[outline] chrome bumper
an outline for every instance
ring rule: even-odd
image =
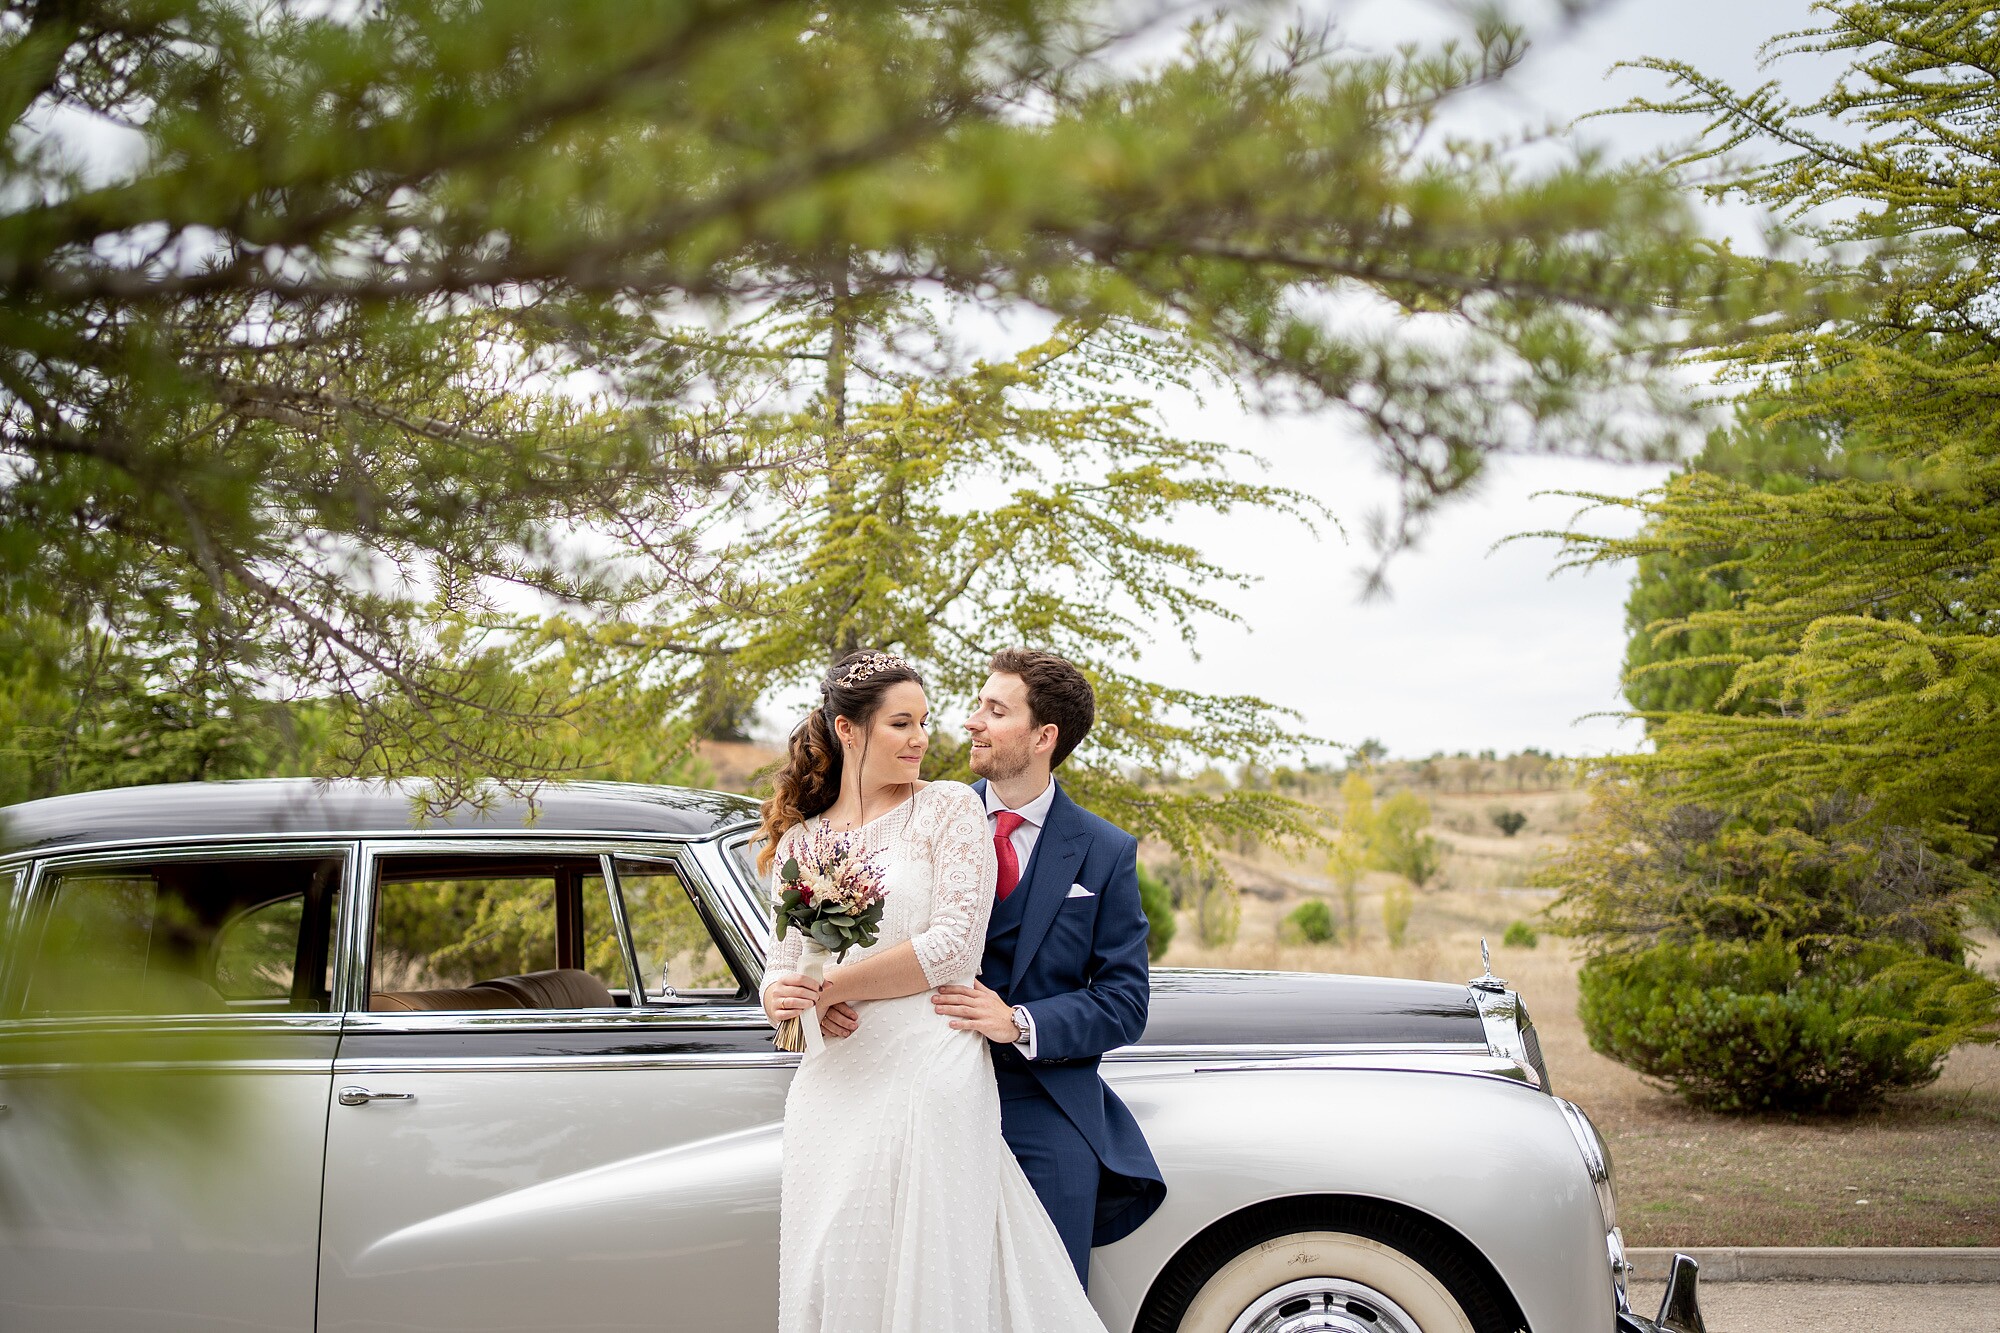
[[[1698,1263],[1687,1254],[1675,1254],[1659,1313],[1654,1319],[1647,1319],[1621,1309],[1616,1316],[1615,1333],[1706,1333],[1697,1298]]]

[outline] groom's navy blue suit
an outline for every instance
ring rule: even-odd
[[[1165,1198],[1165,1184],[1136,1120],[1099,1076],[1103,1053],[1138,1040],[1146,1025],[1150,992],[1146,923],[1136,877],[1137,841],[1133,836],[1077,806],[1059,786],[1019,884],[993,911],[979,979],[1011,1005],[1023,1005],[1033,1017],[1037,1058],[1028,1061],[1021,1046],[993,1044],[1002,1109],[1003,1134],[1060,1232],[1081,1281],[1087,1279],[1090,1246],[1120,1240],[1143,1223]]]

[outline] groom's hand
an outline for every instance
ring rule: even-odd
[[[820,1022],[823,1035],[830,1039],[851,1035],[858,1028],[859,1014],[851,1005],[844,1002],[837,1002],[821,1011]]]
[[[997,1043],[1013,1044],[1019,1035],[1009,1005],[993,990],[976,981],[971,986],[951,985],[940,987],[933,994],[933,1011],[950,1019],[950,1026],[955,1029],[976,1031]]]

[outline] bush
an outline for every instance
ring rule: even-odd
[[[1309,897],[1300,903],[1283,921],[1288,932],[1308,943],[1318,944],[1332,941],[1337,934],[1332,909],[1323,898]]]
[[[1509,925],[1503,937],[1503,946],[1508,947],[1534,949],[1538,944],[1538,934],[1527,922],[1517,920]]]
[[[1859,944],[1830,959],[1802,959],[1798,944],[1773,937],[1756,942],[1661,943],[1638,953],[1595,957],[1582,970],[1580,1011],[1592,1048],[1667,1084],[1696,1107],[1725,1112],[1852,1113],[1877,1101],[1889,1090],[1922,1086],[1936,1078],[1944,1056],[1958,1041],[1994,1039],[1996,985],[1968,968],[1892,944]]]
[[[1170,892],[1173,906],[1191,912],[1198,940],[1206,947],[1226,947],[1235,941],[1240,924],[1240,901],[1234,885],[1215,866],[1183,861],[1160,866],[1157,874]]]
[[[1221,882],[1205,892],[1198,901],[1195,911],[1195,922],[1198,936],[1205,947],[1226,948],[1235,942],[1240,927],[1241,903],[1233,885]]]
[[[1402,875],[1421,890],[1442,866],[1442,845],[1424,830],[1432,820],[1429,803],[1410,791],[1398,791],[1383,802],[1376,812],[1372,840],[1376,863],[1382,868]]]
[[[1414,902],[1412,892],[1407,885],[1397,882],[1384,891],[1382,910],[1385,933],[1392,948],[1401,948],[1405,940]]]
[[[1171,891],[1163,881],[1143,866],[1139,866],[1137,872],[1142,908],[1149,924],[1148,939],[1149,959],[1158,960],[1167,950],[1178,929]]]
[[[1491,812],[1489,817],[1503,835],[1510,838],[1516,835],[1527,824],[1527,815],[1521,811],[1509,809],[1498,809]]]

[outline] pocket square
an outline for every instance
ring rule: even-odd
[[[1079,884],[1073,884],[1067,894],[1066,898],[1085,898],[1095,896],[1094,892]]]

